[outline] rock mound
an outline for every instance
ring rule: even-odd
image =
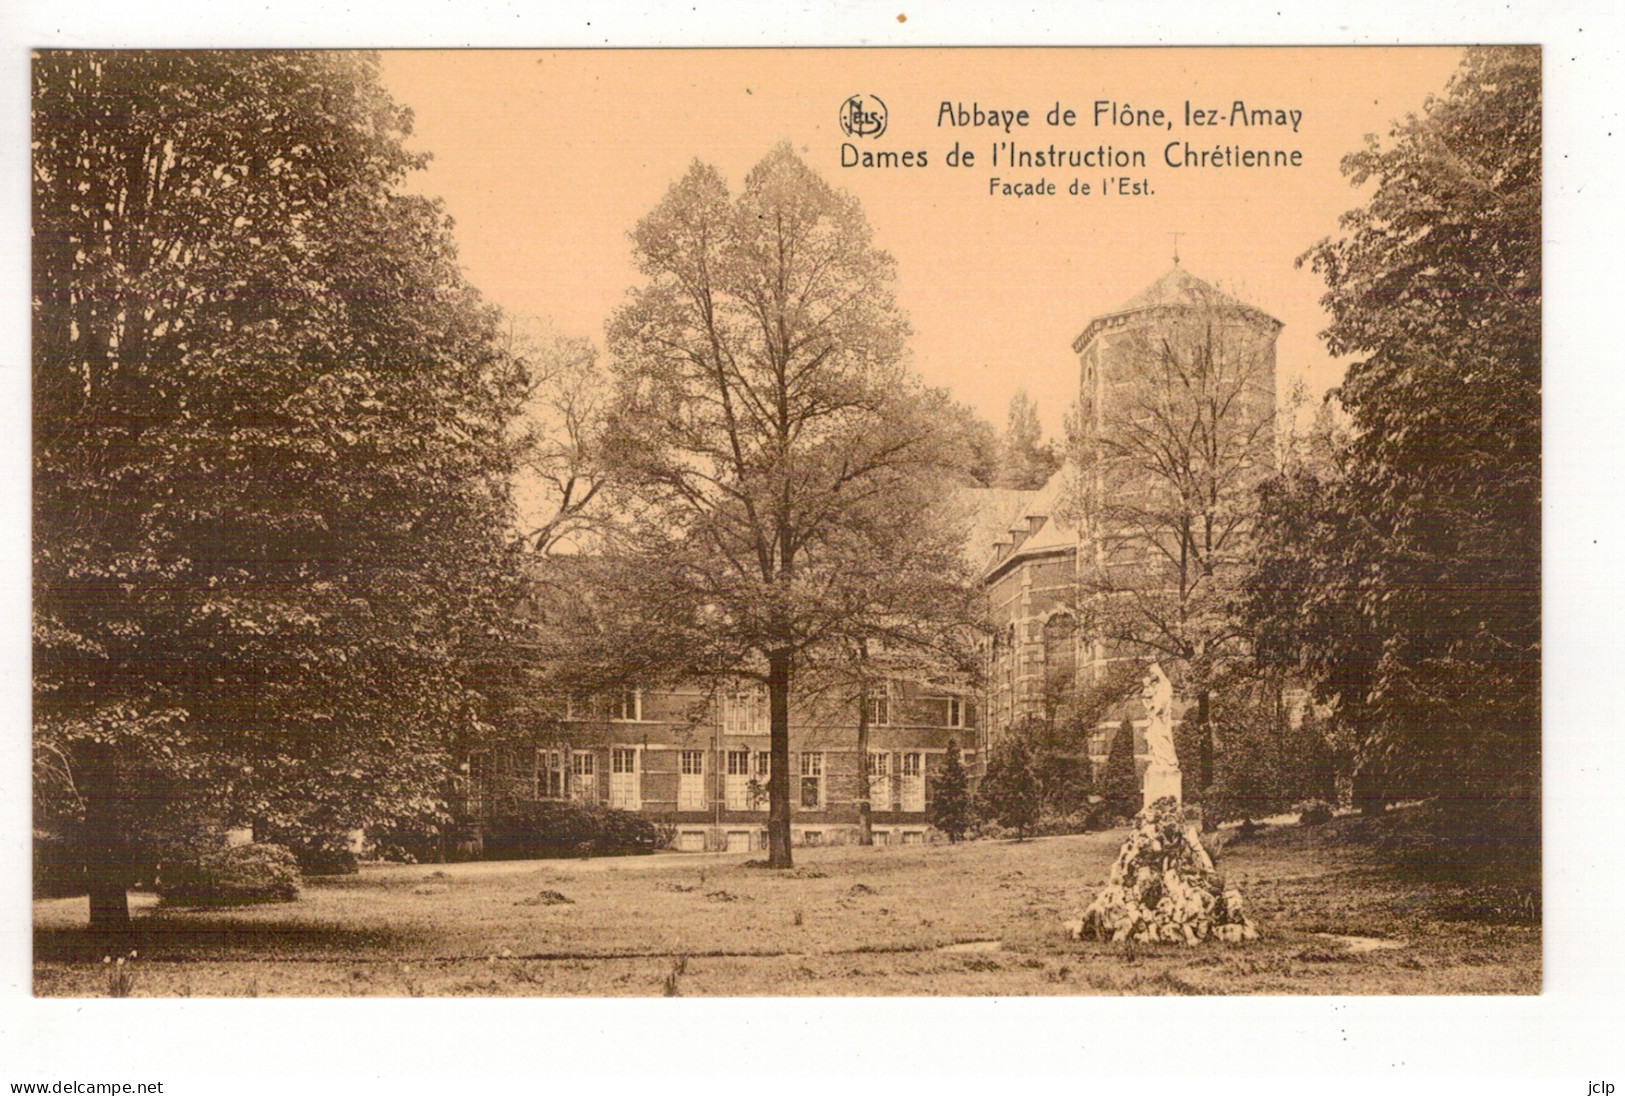
[[[1149,943],[1168,942],[1193,946],[1207,938],[1236,942],[1257,938],[1257,930],[1245,914],[1240,892],[1226,886],[1199,838],[1197,816],[1186,813],[1172,797],[1163,797],[1141,811],[1111,870],[1106,884],[1081,917],[1068,926],[1075,938],[1092,931],[1098,939]]]

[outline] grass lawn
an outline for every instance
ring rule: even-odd
[[[857,995],[1537,993],[1542,979],[1538,864],[1425,869],[1365,841],[1376,823],[1350,818],[1313,828],[1281,827],[1242,842],[1229,831],[1215,839],[1220,869],[1243,893],[1263,937],[1255,943],[1188,948],[1070,941],[1062,922],[1077,915],[1103,881],[1125,832],[959,845],[797,850],[792,872],[746,867],[744,855],[668,854],[644,858],[364,867],[359,875],[311,881],[296,903],[211,911],[141,907],[135,911],[134,995],[140,996]],[[86,901],[82,898],[35,902],[35,993],[46,997],[107,995],[108,971],[85,929]]]

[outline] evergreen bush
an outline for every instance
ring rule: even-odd
[[[943,769],[932,781],[930,801],[928,805],[928,821],[949,838],[950,843],[958,842],[965,836],[972,823],[972,806],[967,775],[961,762],[960,751],[956,741],[950,740]]]
[[[670,845],[674,829],[660,825],[636,812],[563,801],[520,802],[491,821],[485,832],[484,850],[487,859],[546,858],[564,856],[642,854]]]
[[[1103,812],[1131,819],[1141,808],[1142,791],[1135,759],[1134,741],[1135,737],[1132,721],[1125,718],[1110,743],[1101,786]]]
[[[1041,807],[1041,790],[1032,768],[1031,756],[1022,737],[1014,736],[1005,739],[995,748],[978,792],[978,813],[985,819],[1017,831],[1018,837],[1025,838],[1038,819]]]
[[[236,846],[183,851],[159,866],[158,892],[166,903],[197,906],[236,905],[256,902],[293,901],[300,891],[300,871],[293,853],[283,846],[271,844],[247,844]]]

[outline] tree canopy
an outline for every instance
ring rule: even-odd
[[[948,425],[962,420],[943,393],[924,388],[906,367],[907,323],[893,300],[894,262],[877,248],[858,203],[820,178],[782,144],[751,171],[735,196],[713,168],[697,161],[631,234],[639,267],[647,280],[608,324],[618,395],[606,434],[606,460],[633,500],[599,569],[598,594],[602,636],[630,638],[622,651],[651,673],[663,663],[675,673],[745,674],[768,684],[772,733],[769,828],[773,864],[789,864],[788,696],[794,664],[839,663],[863,641],[903,647],[930,639],[932,624],[971,597],[946,497],[947,484],[963,477],[963,453]]]
[[[1036,404],[1024,389],[1018,389],[1010,402],[1005,433],[999,440],[999,466],[994,486],[1025,490],[1040,490],[1060,467],[1061,461],[1053,443],[1044,441]]]
[[[1538,795],[1540,631],[1541,74],[1538,48],[1469,49],[1444,93],[1342,164],[1353,186],[1376,184],[1369,202],[1342,217],[1343,236],[1322,241],[1301,258],[1326,279],[1325,305],[1333,320],[1323,336],[1333,353],[1357,355],[1335,396],[1350,415],[1351,435],[1329,468],[1301,470],[1273,485],[1266,499],[1269,532],[1251,602],[1272,655],[1305,666],[1357,731],[1363,776],[1383,782],[1386,794],[1443,794],[1466,801]]]
[[[40,52],[33,64],[34,681],[37,803],[59,821],[79,827],[92,851],[93,922],[122,919],[124,860],[166,804],[277,834],[308,835],[434,809],[452,737],[475,728],[479,702],[460,674],[465,651],[485,641],[511,595],[510,421],[526,389],[523,371],[499,345],[497,318],[460,276],[445,213],[397,187],[424,159],[404,148],[412,119],[378,85],[376,57],[351,53]]]

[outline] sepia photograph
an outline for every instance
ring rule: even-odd
[[[1542,46],[211,50],[37,48],[30,57],[32,992],[37,998],[861,997],[1535,995],[1543,992],[1542,775]]]

